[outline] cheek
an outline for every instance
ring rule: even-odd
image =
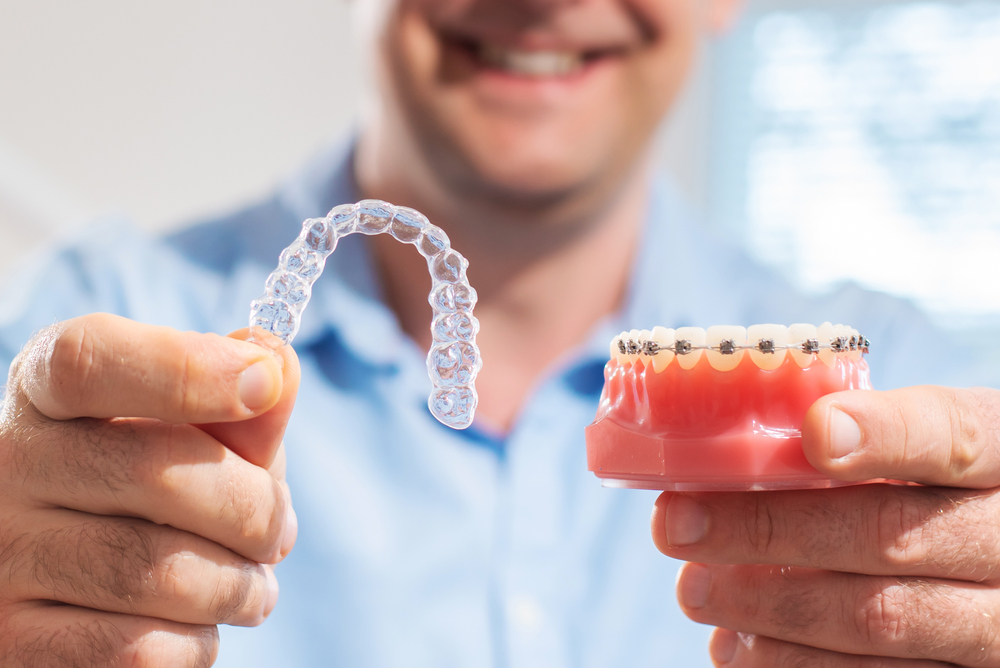
[[[390,69],[391,80],[388,85],[398,94],[403,93],[412,97],[420,91],[425,91],[433,85],[441,56],[439,43],[430,28],[416,12],[400,12],[388,21],[382,39],[383,57]]]

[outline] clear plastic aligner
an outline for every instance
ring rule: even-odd
[[[799,323],[788,328],[778,325],[755,325],[747,329],[741,327],[721,326],[704,329],[691,327],[674,330],[657,327],[652,330],[624,332],[614,338],[610,346],[611,357],[621,364],[635,364],[639,359],[659,373],[676,358],[682,368],[691,370],[704,353],[714,369],[725,371],[735,369],[745,353],[749,353],[755,364],[762,369],[774,369],[779,367],[787,354],[801,367],[805,368],[817,359],[829,366],[834,365],[837,355],[844,355],[851,359],[859,359],[869,352],[870,341],[856,330],[846,326],[826,323],[818,327]]]
[[[432,280],[432,288],[428,300],[433,310],[432,331],[433,343],[427,358],[427,368],[433,387],[428,403],[431,413],[443,424],[456,429],[466,429],[473,421],[478,400],[474,380],[483,365],[476,342],[480,324],[472,313],[478,298],[466,277],[468,261],[451,247],[448,236],[418,211],[405,207],[398,207],[380,200],[364,200],[357,203],[336,206],[326,217],[306,220],[298,238],[281,253],[277,269],[268,277],[263,295],[251,303],[250,326],[251,340],[262,344],[267,338],[258,336],[260,332],[268,332],[284,345],[290,344],[299,330],[301,316],[310,299],[312,286],[322,272],[327,258],[335,249],[340,238],[355,233],[371,235],[388,233],[400,242],[414,244],[427,261]]]

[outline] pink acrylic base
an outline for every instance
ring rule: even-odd
[[[593,471],[606,487],[678,491],[739,491],[826,488],[858,484],[853,482],[836,481],[823,476],[806,461],[801,449],[801,438],[777,439],[763,435],[742,434],[706,439],[677,439],[649,437],[625,429],[609,421],[602,421],[587,428],[588,455]]]
[[[829,479],[810,465],[802,452],[800,427],[806,412],[815,400],[828,393],[850,389],[870,389],[867,364],[863,360],[840,357],[831,368],[818,361],[802,370],[789,358],[778,370],[762,371],[747,356],[735,370],[723,372],[712,369],[704,358],[691,370],[683,370],[675,363],[659,374],[642,366],[620,365],[613,361],[606,367],[606,383],[596,421],[586,429],[588,467],[608,487],[687,491],[739,491],[826,488],[855,484]]]

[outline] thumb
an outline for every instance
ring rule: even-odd
[[[296,399],[300,378],[300,368],[297,356],[291,346],[282,346],[277,348],[271,347],[282,366],[282,385],[280,397],[273,407],[265,412],[247,420],[197,425],[203,430],[250,463],[267,469],[273,461],[281,442]],[[245,328],[227,335],[238,340],[248,340],[250,331]]]

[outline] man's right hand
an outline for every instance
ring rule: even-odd
[[[293,548],[297,527],[284,474],[283,434],[300,378],[297,360],[289,347],[280,350],[281,360],[260,346],[230,338],[138,324],[115,316],[96,314],[54,325],[37,335],[13,362],[0,420],[0,666],[109,666],[180,667],[212,665],[218,650],[217,624],[257,625],[270,613],[278,594],[272,568]]]

